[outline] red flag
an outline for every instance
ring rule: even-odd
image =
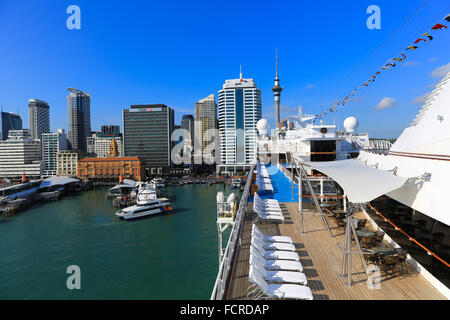
[[[435,30],[439,30],[443,28],[449,29],[448,28],[448,27],[439,23],[437,24],[430,29]]]

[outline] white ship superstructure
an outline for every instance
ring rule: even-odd
[[[336,124],[328,124],[323,121],[315,121],[315,115],[302,115],[302,108],[300,108],[299,116],[288,121],[280,125],[282,129],[274,131],[273,137],[268,137],[264,134],[259,134],[258,145],[259,153],[278,154],[294,153],[304,161],[330,161],[347,159],[357,157],[361,149],[370,149],[373,147],[388,149],[391,145],[387,140],[374,146],[367,133],[355,133],[358,125],[358,120],[353,117],[347,118],[344,122],[345,131],[338,131]],[[259,133],[268,131],[267,121],[260,121],[258,128]]]

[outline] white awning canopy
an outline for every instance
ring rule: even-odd
[[[338,183],[344,190],[348,198],[349,202],[358,203],[364,203],[376,199],[376,198],[399,188],[403,186],[408,178],[396,176],[391,172],[375,169],[375,168],[364,164],[356,160],[351,159],[349,160],[344,160],[328,162],[303,162],[303,164],[323,173]]]

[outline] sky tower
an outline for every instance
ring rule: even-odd
[[[279,129],[280,119],[280,100],[281,92],[283,88],[280,85],[280,81],[278,75],[278,68],[277,49],[276,52],[276,74],[274,88],[273,86],[272,90],[274,94],[275,103],[276,121],[276,128]]]

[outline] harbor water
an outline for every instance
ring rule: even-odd
[[[119,220],[114,214],[117,209],[112,207],[112,201],[105,198],[107,188],[100,188],[65,197],[58,201],[38,204],[10,218],[0,219],[0,299],[209,299],[218,270],[218,259],[216,217],[216,192],[224,190],[224,185],[193,185],[177,186],[163,188],[161,195],[170,199],[174,213],[132,221]],[[79,266],[81,273],[81,290],[68,290],[66,283],[71,274],[66,273],[67,267],[73,265]],[[227,186],[226,194],[231,192]]]

